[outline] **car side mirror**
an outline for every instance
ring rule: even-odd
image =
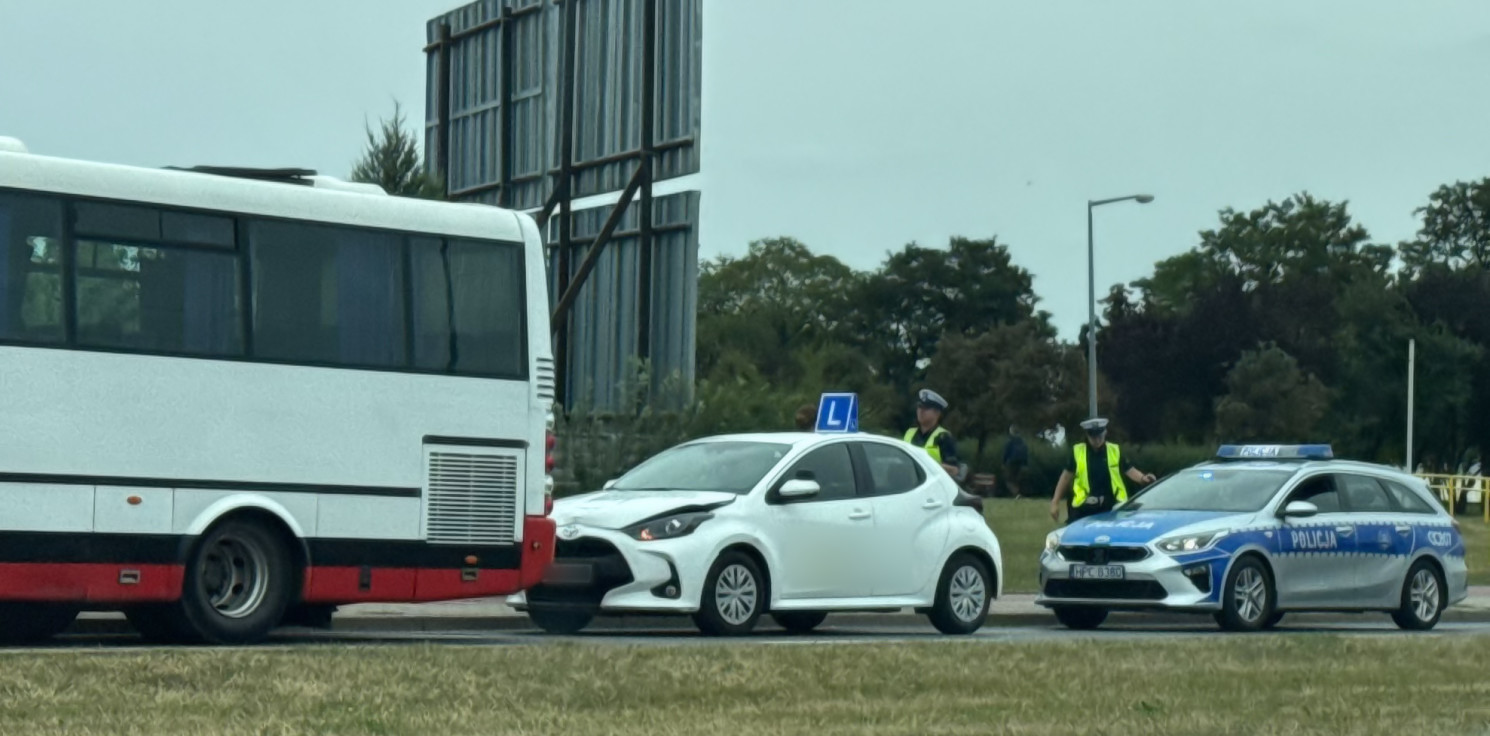
[[[1319,512],[1318,508],[1315,504],[1305,501],[1292,501],[1287,504],[1283,512],[1283,516],[1287,518],[1302,518],[1314,516]]]
[[[804,498],[817,495],[821,490],[820,486],[815,480],[793,479],[785,482],[778,491],[779,496],[783,498]]]
[[[617,479],[611,479],[606,481],[603,485],[602,490],[608,490],[614,487],[617,483]]]

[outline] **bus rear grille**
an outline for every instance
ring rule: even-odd
[[[554,401],[556,384],[555,371],[555,364],[553,359],[540,357],[537,361],[537,368],[536,383],[538,398],[550,402]]]
[[[434,452],[429,455],[429,483],[426,539],[432,543],[509,544],[514,543],[518,493],[518,457],[509,455],[489,455],[446,452]]]

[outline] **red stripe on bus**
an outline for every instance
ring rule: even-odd
[[[183,567],[179,565],[123,565],[116,563],[0,563],[0,599],[12,601],[56,601],[98,603],[154,602],[177,600],[182,589]]]
[[[555,523],[548,517],[530,516],[525,518],[521,566],[517,569],[482,568],[480,557],[472,567],[439,569],[373,567],[366,569],[356,566],[313,566],[307,570],[302,595],[306,603],[337,604],[363,602],[436,601],[509,595],[537,584],[554,557]]]
[[[548,517],[525,517],[521,564],[518,569],[482,568],[480,557],[471,568],[434,569],[378,567],[365,572],[357,566],[317,566],[307,569],[301,593],[307,603],[331,603],[433,601],[508,595],[537,584],[554,557],[555,525]],[[23,563],[0,563],[0,600],[45,602],[126,603],[173,601],[179,599],[184,576],[184,566],[165,564],[78,563],[27,562]],[[364,574],[369,585],[363,590]]]

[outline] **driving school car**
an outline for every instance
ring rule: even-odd
[[[895,439],[855,433],[749,433],[687,441],[648,459],[601,490],[555,501],[552,514],[557,526],[556,558],[539,584],[507,600],[550,634],[583,630],[597,614],[686,614],[708,635],[748,634],[764,613],[789,631],[806,632],[821,624],[830,612],[911,608],[926,614],[940,632],[970,634],[986,623],[989,601],[1001,593],[1002,559],[998,541],[984,519],[980,500],[961,491],[951,477],[925,452]]]
[[[1434,628],[1444,609],[1468,596],[1465,550],[1457,523],[1416,477],[1387,466],[1336,460],[1329,445],[1221,446],[1216,461],[1195,465],[1147,487],[1110,512],[1082,519],[1048,536],[1041,558],[1039,603],[1070,628],[1095,628],[1114,610],[1159,610],[1211,613],[1225,630],[1255,630],[1275,626],[1288,611],[1385,611],[1404,629]]]

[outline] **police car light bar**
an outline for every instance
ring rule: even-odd
[[[1323,460],[1333,458],[1332,446],[1325,444],[1306,444],[1302,445],[1221,445],[1216,456],[1223,459],[1308,460]]]

